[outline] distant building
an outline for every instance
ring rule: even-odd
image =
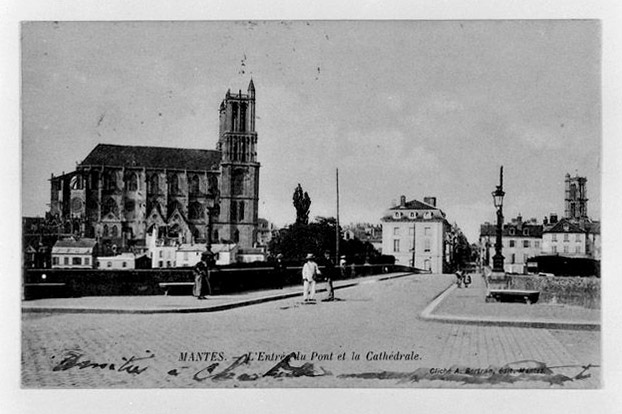
[[[96,261],[98,269],[107,269],[111,270],[128,269],[136,269],[136,256],[132,253],[123,253],[115,256],[107,256],[97,257]]]
[[[600,223],[587,220],[575,220],[564,218],[552,225],[546,227],[543,233],[543,242],[542,255],[558,255],[568,257],[575,257],[590,258],[600,260]]]
[[[256,241],[258,246],[267,246],[272,239],[277,229],[274,225],[267,220],[262,218],[258,218],[257,235],[257,239]]]
[[[243,263],[263,262],[266,261],[266,253],[265,248],[259,247],[255,248],[247,248],[239,250],[237,256],[237,261]]]
[[[84,238],[76,240],[72,238],[70,239],[63,239],[56,242],[52,249],[52,268],[92,269],[95,265],[95,258],[97,254],[97,243],[95,239]]]
[[[502,238],[504,262],[504,268],[505,272],[522,274],[527,272],[527,259],[540,255],[542,250],[542,236],[543,228],[542,224],[538,224],[535,217],[525,222],[520,215],[518,217],[503,225],[502,232]],[[479,239],[480,251],[480,256],[484,265],[492,265],[492,258],[495,253],[496,229],[496,224],[484,223],[480,228],[480,235]]]
[[[216,265],[222,266],[223,265],[229,265],[237,262],[238,254],[238,245],[233,243],[229,244],[225,243],[218,244],[212,245],[212,251],[216,256]]]
[[[448,235],[452,229],[445,217],[445,213],[436,207],[436,197],[425,197],[423,202],[417,200],[407,201],[405,196],[401,196],[399,205],[389,209],[382,219],[382,254],[394,256],[397,264],[415,267],[437,273],[441,273],[449,269],[449,262]]]
[[[357,239],[361,241],[370,243],[377,251],[382,252],[382,225],[366,223],[354,223],[344,226],[343,227],[343,239],[348,240]]]
[[[202,244],[182,244],[178,246],[176,253],[176,267],[191,267],[197,264],[201,259],[202,254],[207,251],[206,245]]]

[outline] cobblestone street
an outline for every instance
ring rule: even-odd
[[[600,331],[557,331],[542,329],[436,323],[419,319],[420,312],[454,280],[452,275],[416,275],[397,279],[367,283],[337,291],[338,301],[304,305],[298,297],[212,313],[162,314],[22,314],[22,385],[29,388],[55,387],[72,388],[222,387],[438,387],[599,388],[600,367],[591,367],[584,373],[590,377],[550,383],[533,376],[510,382],[486,381],[475,383],[448,377],[424,376],[409,380],[397,375],[418,372],[439,372],[450,367],[482,371],[492,366],[501,367],[511,362],[533,360],[545,363],[554,373],[573,377],[581,372],[581,365],[600,365]],[[292,351],[306,359],[290,360],[291,367],[302,367],[306,362],[305,375],[262,376]],[[236,363],[246,353],[250,359],[238,367]]]

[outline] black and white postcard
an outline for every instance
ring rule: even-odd
[[[21,364],[18,376],[22,390],[216,389],[375,389],[422,389],[469,390],[485,400],[487,390],[603,390],[606,361],[603,357],[603,287],[613,274],[600,260],[611,252],[602,240],[612,222],[604,220],[603,134],[603,21],[587,16],[581,19],[522,18],[402,20],[252,19],[192,20],[24,19],[19,22],[19,65],[21,181],[20,271],[19,282]]]

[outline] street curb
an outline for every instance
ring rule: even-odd
[[[446,323],[487,326],[505,326],[531,328],[553,329],[566,330],[601,330],[600,323],[578,322],[554,321],[535,320],[531,321],[512,320],[491,318],[480,318],[445,315],[433,315],[434,311],[448,295],[457,288],[454,282],[448,288],[439,295],[423,310],[419,316],[420,319],[441,323]]]
[[[22,306],[22,313],[55,313],[78,314],[159,314],[182,313],[204,313],[221,311],[273,301],[295,297],[302,296],[302,292],[296,290],[295,292],[281,293],[233,302],[203,307],[195,307],[168,309],[119,309],[87,307],[26,307]],[[334,290],[342,289],[368,283],[373,283],[408,276],[416,273],[399,273],[394,275],[380,277],[375,279],[349,282],[334,287]],[[316,289],[316,293],[326,292],[325,288]]]

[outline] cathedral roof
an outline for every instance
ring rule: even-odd
[[[153,168],[185,169],[192,170],[207,170],[218,169],[221,156],[220,152],[215,150],[209,150],[159,147],[115,145],[107,144],[98,144],[81,163],[80,166],[99,165]]]

